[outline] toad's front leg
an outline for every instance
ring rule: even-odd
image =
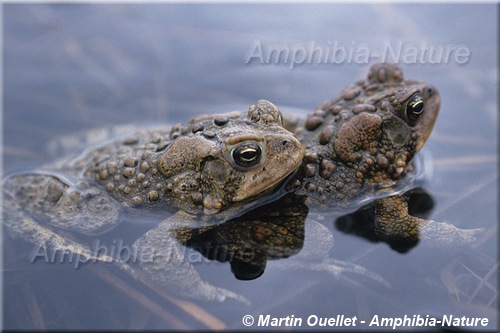
[[[408,211],[408,195],[396,195],[376,200],[375,205],[375,233],[383,240],[387,241],[394,249],[394,245],[399,246],[403,243],[407,244],[409,248],[415,245],[420,241],[425,246],[434,246],[461,245],[470,243],[476,240],[476,235],[484,229],[460,229],[448,223],[423,219],[410,215]]]
[[[155,228],[150,230],[142,236],[132,245],[134,253],[136,253],[139,260],[140,265],[153,280],[167,290],[182,297],[212,301],[223,301],[227,298],[231,298],[247,304],[250,303],[245,298],[228,290],[214,286],[209,283],[202,280],[199,274],[191,264],[186,256],[186,249],[176,238],[176,234],[180,229],[176,230],[174,226],[181,225],[185,225],[184,215],[179,213],[162,222]]]

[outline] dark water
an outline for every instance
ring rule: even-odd
[[[434,83],[442,95],[442,109],[433,133],[424,150],[433,157],[433,177],[425,187],[435,200],[432,220],[449,222],[461,228],[483,228],[487,229],[471,247],[432,250],[417,247],[405,255],[392,251],[386,244],[374,243],[335,231],[332,221],[324,221],[336,237],[330,257],[357,264],[383,277],[390,284],[389,288],[358,273],[343,273],[338,279],[324,272],[283,269],[270,265],[256,281],[235,280],[226,263],[196,264],[202,276],[212,283],[241,294],[251,301],[250,307],[230,300],[222,303],[198,302],[177,304],[147,288],[112,267],[89,264],[75,270],[71,264],[26,262],[33,247],[21,241],[4,241],[3,323],[5,328],[155,329],[224,327],[241,329],[243,315],[303,318],[303,328],[310,314],[320,317],[355,316],[368,323],[376,315],[389,318],[419,315],[440,318],[444,315],[489,318],[488,330],[497,326],[497,206],[497,6],[491,5],[301,5],[7,5],[3,5],[4,81],[3,135],[4,173],[34,168],[55,158],[46,148],[51,140],[90,129],[117,125],[183,121],[196,114],[241,110],[263,98],[274,102],[282,111],[309,112],[322,102],[336,96],[345,85],[364,77],[368,69],[364,51],[369,49],[370,63],[378,61],[385,47],[404,50],[398,60],[407,76]],[[258,45],[264,57],[271,46],[303,48],[307,58],[317,46],[325,53],[337,50],[335,61],[303,61],[290,55],[262,64]],[[140,232],[131,228],[129,242]],[[434,52],[431,58],[422,53],[425,48]],[[196,306],[208,312],[202,316]]]

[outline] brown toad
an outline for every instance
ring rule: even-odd
[[[142,266],[154,280],[178,294],[207,299],[222,299],[227,296],[238,298],[233,293],[203,282],[195,270],[183,257],[182,252],[170,232],[172,228],[181,226],[200,227],[222,222],[241,214],[258,204],[257,198],[270,196],[299,167],[305,152],[303,147],[293,135],[282,127],[282,115],[271,102],[261,100],[245,113],[237,112],[194,117],[188,124],[175,126],[170,130],[163,129],[139,132],[127,138],[116,140],[86,151],[78,158],[61,162],[30,173],[15,174],[4,180],[4,222],[10,234],[24,239],[46,249],[73,253],[88,259],[112,261],[117,259],[94,253],[87,247],[67,236],[67,231],[88,235],[99,235],[113,228],[121,221],[120,214],[126,210],[128,214],[165,216],[167,211],[178,212],[141,237],[132,245]],[[129,269],[127,264],[121,263],[122,267]]]
[[[288,126],[305,146],[307,151],[304,161],[295,179],[290,182],[289,188],[299,195],[307,195],[307,206],[346,213],[375,200],[375,233],[383,240],[396,243],[407,243],[408,248],[413,246],[420,240],[436,240],[440,243],[459,243],[472,241],[477,230],[462,230],[448,224],[424,220],[408,214],[407,196],[399,194],[415,186],[415,169],[412,159],[423,146],[430,135],[440,109],[440,97],[436,88],[422,81],[404,79],[402,69],[395,64],[379,63],[370,68],[367,78],[345,88],[339,97],[321,105],[303,121],[289,120]]]
[[[306,148],[306,155],[299,170],[286,186],[289,194],[277,200],[224,224],[195,230],[178,231],[178,238],[188,245],[197,249],[209,258],[229,262],[235,276],[241,279],[256,278],[263,273],[268,260],[295,255],[290,266],[329,271],[335,274],[346,271],[358,273],[384,283],[380,277],[358,266],[329,258],[327,254],[332,245],[333,237],[328,229],[316,222],[315,217],[323,219],[326,214],[336,216],[351,213],[364,206],[354,218],[363,223],[355,233],[372,240],[385,241],[398,251],[405,252],[421,240],[428,245],[454,245],[472,242],[478,230],[463,230],[446,223],[441,223],[413,216],[409,212],[409,201],[421,193],[403,193],[417,186],[420,179],[412,159],[422,147],[430,134],[439,112],[440,98],[436,88],[422,81],[404,79],[400,67],[390,64],[377,64],[371,67],[367,79],[347,87],[339,97],[323,104],[305,119],[295,118],[285,115],[285,126],[295,133]],[[346,218],[342,217],[337,220],[337,227],[345,231]],[[366,219],[366,215],[373,207],[376,211]]]
[[[375,207],[373,235],[365,232],[364,237],[385,241],[400,251],[406,251],[422,239],[432,245],[466,243],[472,241],[477,230],[461,230],[449,224],[426,220],[410,215],[408,211],[409,194],[400,194],[415,186],[418,181],[412,159],[427,140],[439,113],[440,99],[437,89],[431,85],[417,80],[405,80],[401,69],[397,65],[383,63],[371,66],[367,78],[345,88],[339,97],[325,103],[304,119],[284,116],[287,127],[294,132],[306,148],[306,155],[298,172],[287,184],[288,195],[230,223],[195,231],[197,241],[185,237],[184,243],[191,245],[209,253],[215,248],[222,252],[217,259],[230,261],[236,276],[251,273],[245,271],[237,272],[235,267],[245,267],[256,276],[262,273],[267,260],[299,253],[304,245],[304,228],[308,226],[305,219],[318,209],[323,214],[332,212],[335,216],[352,212],[368,203]],[[322,243],[328,236],[310,240]],[[207,236],[203,234],[208,232],[211,242],[207,243]]]

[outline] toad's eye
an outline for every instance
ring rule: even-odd
[[[257,165],[261,159],[262,151],[261,147],[255,143],[245,143],[233,149],[231,154],[234,161],[238,166],[248,168]]]
[[[417,120],[424,111],[424,102],[419,94],[415,94],[408,102],[406,108],[406,114],[409,119],[414,121]]]

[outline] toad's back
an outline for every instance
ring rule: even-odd
[[[86,151],[81,157],[71,163],[73,168],[81,170],[82,179],[94,181],[105,189],[115,199],[127,206],[140,207],[145,206],[163,208],[167,206],[193,213],[213,214],[236,202],[241,202],[273,189],[289,175],[299,167],[305,149],[295,137],[281,126],[281,114],[272,103],[263,100],[250,108],[248,113],[234,112],[224,114],[200,116],[193,118],[187,125],[177,125],[169,130],[140,131],[125,139],[114,141],[98,148]]]
[[[400,184],[408,169],[407,165],[424,144],[431,132],[439,111],[440,101],[439,93],[432,85],[416,80],[404,80],[402,70],[396,65],[383,63],[372,66],[366,80],[359,81],[345,88],[341,96],[321,105],[295,128],[295,132],[307,150],[301,172],[294,186],[302,188],[300,192],[308,195],[311,204],[328,208],[337,207],[341,208],[363,200],[374,193],[362,194],[381,188],[388,190],[392,186]]]

